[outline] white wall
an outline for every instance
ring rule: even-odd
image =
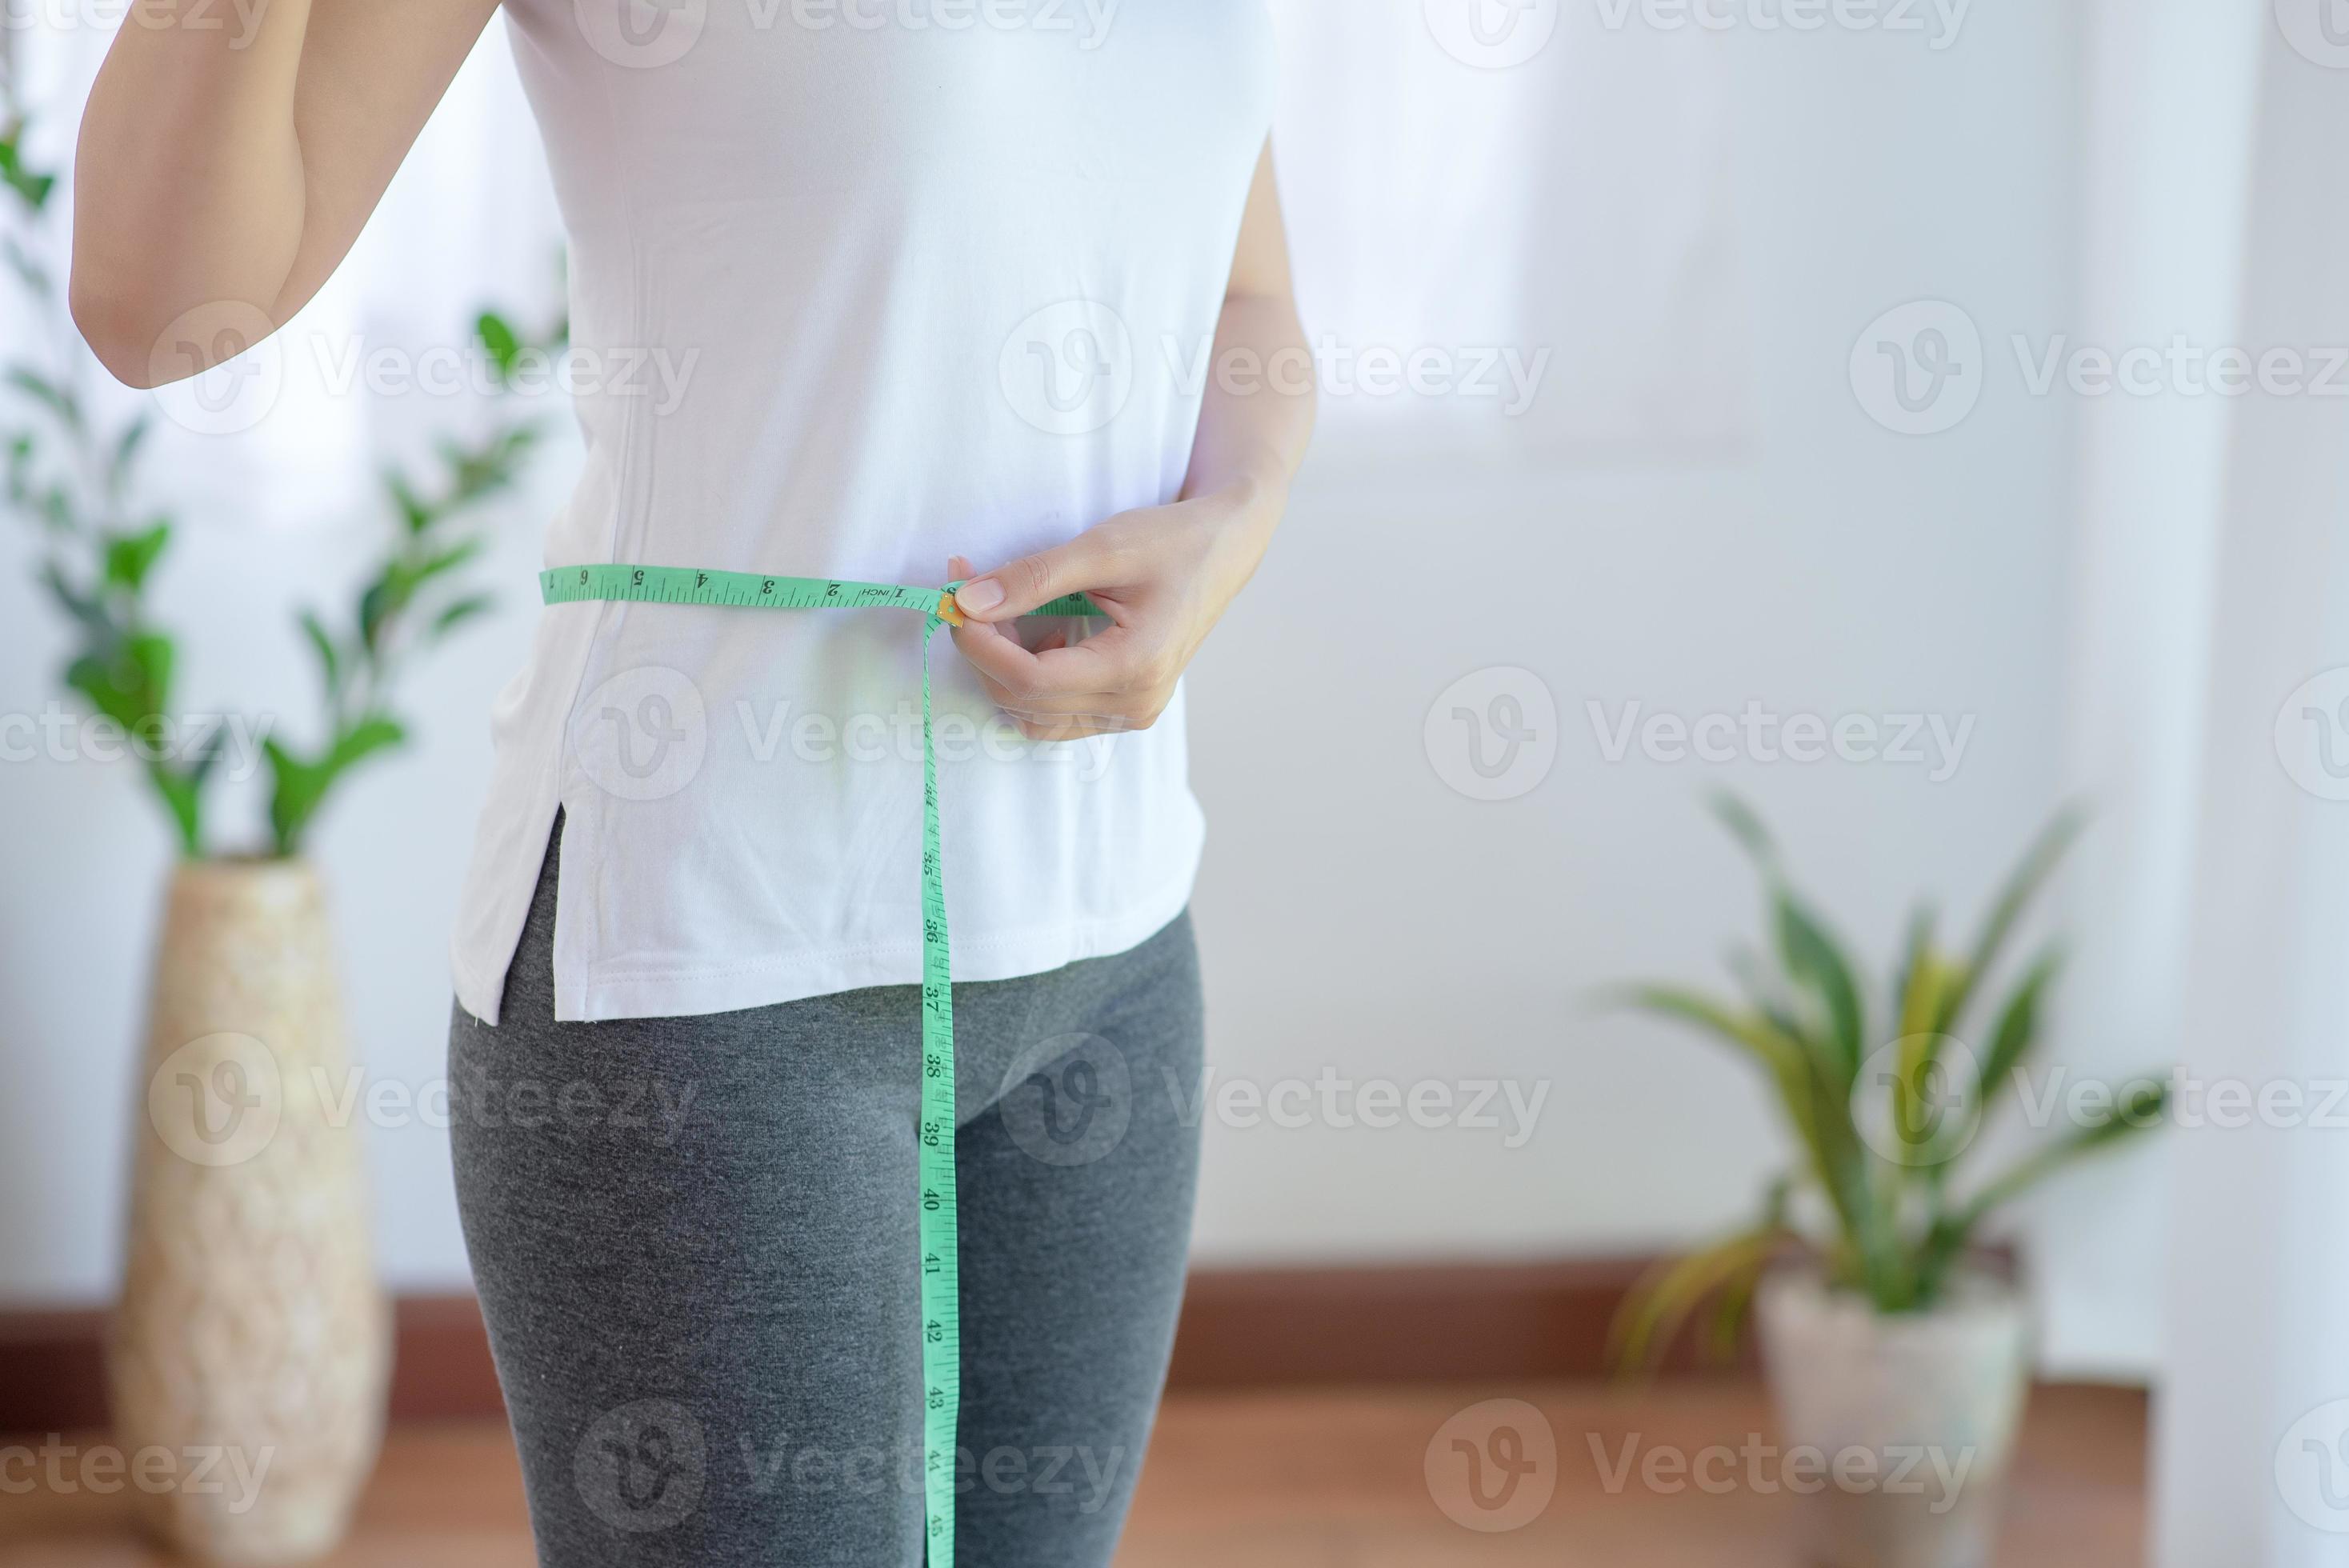
[[[2057,331],[2072,306],[2077,129],[2069,7],[1982,5],[1948,51],[1886,33],[1727,34],[1736,215],[1751,338],[1720,346],[1755,367],[1752,450],[1706,471],[1312,469],[1270,562],[1195,667],[1195,778],[1211,813],[1211,850],[1196,903],[1208,970],[1213,1056],[1225,1078],[1509,1079],[1549,1088],[1531,1140],[1510,1149],[1504,1130],[1213,1126],[1197,1247],[1207,1261],[1559,1254],[1679,1241],[1744,1214],[1780,1148],[1756,1085],[1695,1042],[1587,1006],[1594,986],[1630,975],[1710,975],[1726,941],[1753,928],[1748,878],[1700,806],[1712,786],[1748,790],[1782,830],[1826,904],[1879,961],[1911,894],[1931,889],[1965,914],[2056,798],[2062,736],[2071,421],[2060,400],[2026,397],[2005,335]],[[167,846],[129,772],[39,762],[0,766],[6,872],[0,897],[0,1301],[96,1300],[109,1290],[141,975]],[[447,1006],[441,947],[486,761],[484,707],[523,651],[535,543],[517,515],[494,568],[511,587],[507,613],[429,673],[412,695],[424,744],[340,799],[318,848],[336,884],[356,1035],[371,1073],[416,1086],[439,1075]],[[1956,775],[1937,784],[1917,765],[1606,761],[1586,708],[1739,713],[1753,699],[1778,715],[1933,715],[1974,726]],[[1982,404],[1960,429],[1928,439],[1890,435],[1858,407],[1846,373],[1852,344],[1880,310],[1925,295],[1961,304],[1993,346]],[[174,596],[239,575],[254,610],[200,640],[198,687],[290,707],[306,675],[275,606],[305,574],[347,554],[357,532],[260,539],[226,522],[184,552]],[[1431,705],[1460,676],[1503,665],[1534,671],[1561,716],[1556,768],[1523,799],[1482,804],[1446,786],[1422,735]],[[466,1278],[440,1132],[419,1125],[371,1130],[385,1271],[400,1287],[452,1287]],[[14,537],[0,543],[0,712],[38,710],[59,642]]]

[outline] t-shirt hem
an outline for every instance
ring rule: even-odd
[[[699,1016],[742,1010],[874,986],[920,984],[923,954],[919,941],[788,955],[719,971],[592,975],[572,992],[557,991],[557,1022]],[[953,945],[953,980],[957,983],[1004,980],[1049,972],[1084,959],[1116,954],[1140,945],[1175,920],[1190,900],[1191,879],[1187,878],[1156,897],[1112,917],[1078,924],[1062,924]]]
[[[698,1016],[743,1010],[868,987],[920,984],[924,951],[918,940],[794,954],[720,969],[591,974],[576,985],[557,985],[555,1016],[557,1022],[590,1022],[628,1018]],[[1050,972],[1075,962],[1128,952],[1164,930],[1188,905],[1195,879],[1195,872],[1118,914],[1084,923],[1065,923],[953,944],[953,980],[957,983],[1005,980]],[[494,1024],[500,991],[460,955],[451,955],[458,1003],[471,1016]]]

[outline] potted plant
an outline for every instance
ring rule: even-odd
[[[1794,1135],[1798,1164],[1771,1186],[1755,1225],[1650,1273],[1617,1317],[1613,1351],[1619,1366],[1647,1367],[1699,1316],[1709,1349],[1727,1353],[1754,1309],[1808,1562],[1823,1568],[1981,1568],[1990,1563],[2004,1478],[2029,1386],[2031,1350],[2027,1309],[2015,1284],[1984,1251],[1983,1230],[1993,1212],[2075,1161],[2159,1124],[2168,1086],[2148,1077],[2113,1095],[2077,1096],[2067,1129],[1985,1180],[1969,1180],[1965,1168],[1983,1124],[2032,1059],[2062,957],[2053,944],[2024,965],[2001,1000],[1989,988],[2025,910],[2076,836],[2079,816],[2064,812],[2032,845],[1962,953],[1942,947],[1930,906],[1911,918],[1895,974],[1878,1005],[1840,943],[1793,889],[1770,837],[1750,809],[1724,797],[1716,811],[1758,867],[1766,893],[1769,956],[1736,952],[1734,999],[1665,984],[1633,987],[1631,1004],[1698,1028],[1762,1069]]]
[[[32,522],[42,542],[40,576],[73,634],[63,684],[137,756],[180,844],[153,975],[121,1298],[111,1325],[108,1357],[118,1444],[126,1452],[171,1455],[186,1484],[140,1486],[159,1535],[205,1561],[263,1563],[315,1558],[338,1541],[379,1442],[388,1358],[388,1310],[373,1272],[357,1129],[326,1104],[348,1062],[326,897],[304,848],[323,803],[356,767],[395,750],[408,735],[392,700],[401,669],[488,607],[462,581],[485,538],[463,526],[479,502],[511,485],[534,446],[536,426],[507,419],[474,440],[445,442],[429,476],[387,475],[391,540],[354,606],[335,622],[305,611],[298,629],[319,667],[323,710],[309,744],[269,734],[267,838],[246,848],[216,844],[205,810],[228,731],[186,722],[172,707],[181,642],[153,614],[148,592],[171,542],[171,520],[140,499],[147,417],[110,418],[88,392],[92,363],[73,330],[57,275],[56,177],[27,162],[25,116],[0,73],[0,184],[9,215],[0,247],[44,337],[32,355],[0,366],[0,503]],[[503,319],[486,314],[475,328],[500,377],[511,377],[528,346]],[[197,1468],[251,1484],[202,1484]]]

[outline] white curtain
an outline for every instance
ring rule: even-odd
[[[2162,1136],[2159,1181],[2130,1168],[2072,1189],[2044,1216],[2040,1271],[2051,1281],[2051,1350],[2075,1366],[2096,1359],[2076,1326],[2116,1319],[2158,1340],[2155,1556],[2163,1568],[2314,1568],[2349,1564],[2349,387],[2333,390],[2093,399],[2082,409],[2084,542],[2074,778],[2105,807],[2102,841],[2085,871],[2074,923],[2088,935],[2066,1034],[2099,1068],[2172,1059],[2181,1071],[2180,1123]],[[2349,348],[2349,301],[2340,261],[2349,243],[2349,75],[2325,47],[2318,2],[2098,0],[2088,47],[2090,143],[2083,337],[2105,345],[2291,350],[2314,371]]]
[[[1323,461],[1475,456],[1523,463],[1599,457],[1704,462],[1734,454],[1749,433],[1746,308],[1736,286],[1726,75],[1720,40],[1700,31],[1606,25],[1606,7],[1468,0],[1272,0],[1282,64],[1275,138],[1306,325],[1323,357]],[[1370,355],[1431,356],[1427,390],[1384,393],[1361,370]]]
[[[2193,915],[2185,975],[2181,1059],[2199,1079],[2243,1084],[2255,1107],[2240,1127],[2210,1095],[2209,1122],[2177,1140],[2174,1245],[2168,1273],[2169,1370],[2160,1419],[2161,1562],[2170,1568],[2314,1568],[2349,1564],[2349,1130],[2340,1091],[2349,1081],[2349,392],[2336,379],[2349,344],[2349,174],[2337,153],[2349,138],[2349,50],[2325,49],[2313,3],[2282,7],[2266,39],[2250,193],[2241,340],[2255,350],[2288,347],[2335,366],[2329,394],[2246,397],[2238,404],[2218,539]]]

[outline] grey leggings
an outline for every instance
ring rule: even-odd
[[[707,1017],[554,1024],[550,959],[557,854],[551,845],[494,1029],[456,1010],[449,1046],[455,1171],[465,1235],[520,1452],[542,1564],[917,1567],[924,1556],[916,1193],[918,988],[885,986]],[[968,1568],[1097,1568],[1112,1560],[1164,1380],[1184,1274],[1196,1169],[1202,1032],[1196,955],[1186,915],[1133,950],[1033,977],[956,986],[963,1365],[957,1560]]]

